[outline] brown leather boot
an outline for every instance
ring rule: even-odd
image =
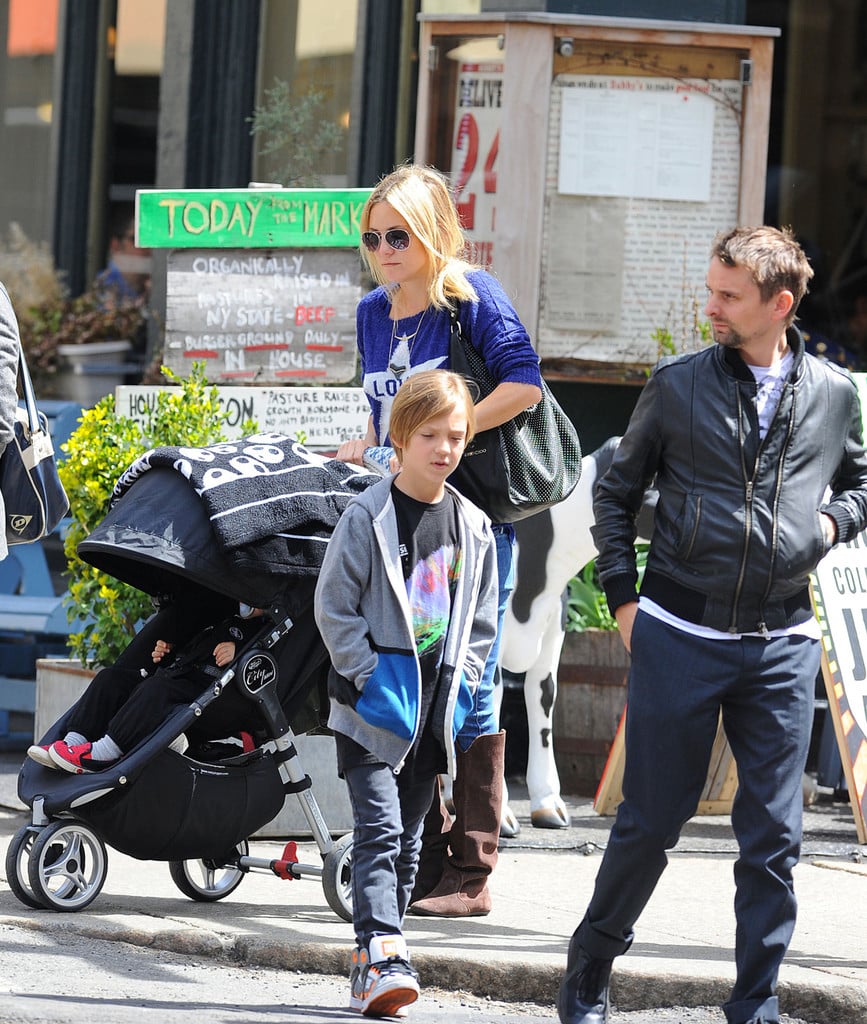
[[[437,778],[435,791],[431,806],[425,818],[422,835],[422,846],[410,903],[423,898],[433,891],[440,880],[447,860],[449,836],[452,820],[444,804],[441,779]]]
[[[410,912],[421,916],[452,917],[485,916],[491,911],[491,899],[486,880],[496,865],[503,783],[505,732],[477,737],[466,752],[457,751],[457,770],[454,785],[455,818],[448,838],[451,852],[438,885],[428,896],[411,904]]]

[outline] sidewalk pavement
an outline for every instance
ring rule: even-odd
[[[500,860],[491,882],[493,910],[489,917],[453,920],[407,917],[405,932],[423,983],[508,1001],[554,1005],[568,941],[588,901],[612,819],[597,816],[589,799],[566,798],[573,824],[566,830],[533,830],[525,791],[510,779],[511,805],[523,827],[517,839],[502,841]],[[0,923],[115,940],[195,956],[209,955],[260,965],[321,973],[347,974],[352,929],[329,909],[318,879],[283,881],[270,874],[251,873],[233,894],[216,904],[191,902],[175,888],[165,863],[135,860],[109,849],[107,877],[103,891],[89,907],[78,913],[37,912],[22,905],[5,885],[0,891]],[[721,1005],[734,979],[733,867],[736,848],[727,816],[705,816],[690,821],[639,924],[631,951],[616,962],[612,985],[612,1002],[622,1011],[660,1007]],[[850,806],[825,795],[805,812],[805,849],[794,879],[800,907],[797,927],[780,979],[781,1010],[815,1024],[867,1024],[867,846],[859,845]],[[30,817],[16,795],[17,774],[23,755],[0,755],[0,834],[4,858],[9,839]],[[252,841],[251,854],[280,857],[283,841]],[[302,843],[301,861],[317,861],[315,845]]]

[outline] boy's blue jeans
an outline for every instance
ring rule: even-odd
[[[487,660],[482,678],[475,694],[473,706],[456,738],[461,750],[466,751],[478,736],[496,733],[499,728],[494,706],[494,689],[499,680],[499,667],[498,663],[502,628],[506,606],[515,584],[514,560],[515,532],[512,524],[494,524],[492,528],[496,545],[498,580],[498,590],[497,635]]]
[[[778,1016],[776,986],[778,972],[792,935],[797,910],[791,873],[799,858],[802,829],[802,781],[812,728],[814,691],[820,652],[820,641],[802,636],[721,640],[694,637],[639,611],[632,634],[632,663],[628,684],[623,795],[587,912],[576,934],[580,944],[593,958],[610,959],[624,952],[633,938],[633,926],[651,896],[684,824],[695,812],[705,782],[721,709],[727,738],[737,766],[739,785],[730,816],[740,852],[735,866],[736,958],[737,979],[724,1010],[729,1023],[738,1024],[758,1016],[775,1021]]]
[[[421,845],[422,826],[434,796],[435,776],[410,777],[408,773],[395,774],[387,764],[358,765],[344,771],[354,818],[354,837],[351,878],[354,927],[358,946],[366,946],[373,935],[400,934],[413,887]]]

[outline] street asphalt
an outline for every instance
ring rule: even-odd
[[[553,1006],[568,942],[588,900],[613,818],[597,816],[588,798],[565,797],[573,824],[565,830],[532,829],[525,789],[510,779],[511,805],[523,827],[517,838],[502,840],[499,863],[491,881],[494,908],[488,917],[458,920],[407,917],[405,933],[423,983],[503,1000]],[[201,957],[224,957],[235,961],[321,973],[347,974],[352,928],[330,909],[318,879],[283,880],[270,873],[250,873],[233,893],[218,903],[193,902],[176,889],[165,863],[136,860],[110,849],[105,888],[91,905],[77,914],[28,909],[5,885],[0,891],[0,921],[28,928],[94,936]],[[670,1006],[721,1005],[734,979],[733,867],[736,851],[728,816],[702,816],[689,823],[638,926],[632,950],[616,962],[611,991],[614,1004],[621,1011]],[[802,860],[795,872],[800,917],[779,984],[782,1012],[815,1024],[867,1024],[867,846],[859,843],[850,805],[821,790],[817,802],[805,810],[805,837]],[[24,754],[0,753],[0,831],[4,856],[10,838],[30,817],[17,795],[17,776]],[[283,840],[252,840],[251,854],[279,858]],[[301,837],[301,860],[316,861],[316,847]]]

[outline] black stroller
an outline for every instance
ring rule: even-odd
[[[313,597],[316,575],[296,552],[285,559],[275,556],[274,537],[264,538],[264,555],[251,543],[229,557],[214,537],[212,519],[190,482],[174,470],[156,466],[136,477],[97,529],[78,548],[83,560],[153,596],[197,593],[203,602],[240,601],[264,609],[262,629],[238,651],[232,664],[190,705],[177,708],[155,732],[106,770],[94,774],[65,775],[27,759],[19,774],[18,793],[32,811],[32,820],[14,835],[5,858],[7,879],[18,900],[32,908],[75,912],[88,906],[101,891],[107,872],[106,844],[140,860],[167,860],[172,880],[188,898],[215,902],[234,891],[249,871],[262,871],[285,879],[320,878],[328,905],[347,922],[352,920],[350,883],[352,834],[333,840],[293,744],[293,737],[320,727],[328,656],[313,620]],[[250,856],[248,838],[276,817],[289,793],[296,794],[320,853],[321,863],[299,864],[295,842],[289,842],[278,860]],[[251,752],[216,738],[232,736],[232,718],[221,713],[221,703],[231,696],[237,709],[239,694],[255,708],[255,747]],[[159,612],[132,642],[149,651],[160,634]],[[68,711],[38,742],[48,743],[63,736]],[[191,744],[183,756],[168,747],[183,732]],[[352,481],[350,491],[368,485],[369,479]]]

